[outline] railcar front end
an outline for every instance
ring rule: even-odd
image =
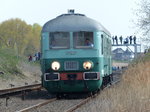
[[[98,90],[101,86],[103,82],[103,76],[111,74],[111,56],[109,55],[105,56],[105,48],[107,51],[107,53],[111,53],[108,50],[111,50],[110,46],[104,47],[104,41],[108,42],[108,44],[111,44],[110,40],[110,36],[109,32],[96,22],[93,20],[81,14],[69,14],[64,14],[46,23],[43,27],[41,37],[41,47],[42,57],[41,61],[42,75],[42,85],[51,93],[61,93],[84,92],[90,92]]]

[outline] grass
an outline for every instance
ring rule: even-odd
[[[132,63],[131,66],[130,64],[128,70],[124,73],[122,77],[122,81],[117,85],[106,90],[101,92],[101,94],[94,100],[87,104],[82,108],[82,112],[150,112],[150,55],[146,53],[145,57],[140,58],[136,63]]]
[[[20,69],[22,65],[30,66],[31,68],[32,64],[34,66],[38,66],[39,64],[38,62],[28,63],[27,56],[26,58],[23,56],[17,56],[14,50],[12,49],[4,48],[6,49],[0,49],[0,72],[2,72],[5,74],[0,74],[0,77],[5,79],[12,78],[17,75],[18,76],[23,77],[23,74],[21,69]]]
[[[137,65],[138,63],[142,63],[150,60],[150,52],[147,53],[142,55],[136,59],[134,59],[131,63],[131,65]]]
[[[12,84],[16,86],[14,87],[24,86],[25,83],[32,84],[39,82],[40,82],[40,77],[41,73],[40,69],[39,62],[28,62],[28,58],[24,56],[18,56],[16,55],[14,50],[12,49],[4,48],[6,49],[0,49],[0,89],[3,89],[10,88],[10,84]]]
[[[3,76],[8,76],[10,74],[20,74],[21,72],[17,67],[17,65],[19,61],[17,57],[14,53],[13,50],[7,49],[0,49],[0,71],[5,73],[6,74],[8,75],[0,75]]]
[[[150,111],[150,75],[150,61],[145,61],[147,62],[141,62],[137,64],[134,66],[129,66],[128,72],[127,70],[123,76],[122,81],[119,86],[114,88],[110,89],[107,95],[110,95],[111,101],[113,101],[113,105],[114,105],[110,110],[110,112],[114,110],[115,110],[118,112],[122,111],[127,112],[139,112]],[[110,94],[111,92],[111,96]]]

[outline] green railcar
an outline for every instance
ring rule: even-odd
[[[111,81],[112,68],[111,61],[111,35],[101,24],[94,20],[89,18],[82,14],[75,13],[71,11],[67,14],[63,14],[49,21],[43,26],[41,34],[41,50],[42,56],[41,60],[42,76],[42,85],[51,93],[57,93],[88,92],[92,92],[97,90],[101,88],[101,86],[105,85]]]

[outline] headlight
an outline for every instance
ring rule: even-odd
[[[87,61],[83,63],[83,68],[87,70],[91,69],[93,67],[93,63],[89,61]]]
[[[56,61],[52,62],[51,66],[53,70],[58,70],[60,67],[60,63]]]

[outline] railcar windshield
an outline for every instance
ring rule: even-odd
[[[50,49],[65,49],[69,48],[70,44],[70,37],[69,32],[50,32],[49,35],[49,37]]]
[[[93,40],[93,32],[88,32],[83,31],[79,32],[74,32],[73,35],[74,44],[74,48],[93,48],[94,47]]]

